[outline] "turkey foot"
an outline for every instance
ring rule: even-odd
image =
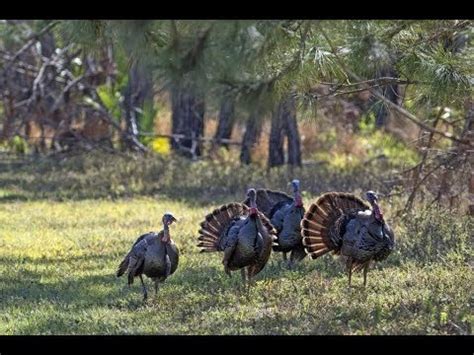
[[[232,277],[231,272],[227,264],[224,264],[224,270],[226,274],[230,277]]]
[[[156,299],[158,295],[159,286],[159,282],[158,280],[154,280],[155,297],[155,299]]]
[[[290,259],[287,262],[287,266],[289,270],[292,270],[295,265],[295,264],[294,260]]]

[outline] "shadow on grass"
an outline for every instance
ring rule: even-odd
[[[26,158],[22,161],[13,162],[6,160],[0,160],[0,187],[4,193],[3,201],[22,200],[75,200],[109,198],[124,198],[136,196],[163,196],[184,201],[191,206],[196,205],[203,206],[244,200],[245,189],[251,186],[287,190],[287,182],[297,176],[301,180],[306,191],[313,195],[332,190],[348,191],[369,188],[375,190],[388,191],[386,186],[380,183],[381,179],[373,176],[365,170],[342,172],[329,171],[325,168],[308,166],[291,170],[286,167],[274,168],[270,171],[256,165],[242,165],[237,161],[224,162],[209,159],[193,162],[178,156],[165,157],[153,155],[144,157],[131,154],[118,155],[96,152],[71,156]]]
[[[0,308],[15,306],[21,306],[27,303],[34,303],[44,301],[49,301],[63,305],[83,302],[88,299],[93,299],[95,304],[106,301],[109,296],[117,297],[118,293],[113,290],[102,295],[93,290],[99,286],[109,286],[115,283],[115,274],[88,275],[73,278],[69,274],[82,267],[84,272],[90,269],[102,271],[101,264],[117,258],[114,254],[93,254],[84,256],[76,256],[65,258],[54,258],[34,259],[27,257],[14,258],[0,257],[0,269],[12,271],[7,272],[0,276],[0,294],[3,301],[0,304]]]
[[[23,305],[28,302],[32,303],[44,301],[52,301],[56,303],[69,305],[90,303],[91,305],[104,306],[123,305],[122,298],[128,298],[131,293],[136,295],[136,299],[141,299],[141,289],[137,278],[131,288],[126,285],[126,277],[119,278],[115,277],[115,269],[103,270],[103,265],[109,265],[115,261],[118,266],[122,256],[115,253],[108,254],[94,254],[61,258],[49,258],[33,259],[29,257],[12,258],[8,257],[0,257],[0,268],[4,270],[12,270],[0,276],[0,292],[2,300],[0,308]],[[242,284],[240,271],[233,272],[231,279],[225,274],[221,265],[195,265],[191,267],[186,267],[181,264],[175,273],[164,284],[184,285],[188,290],[211,293],[230,288],[238,287]],[[297,278],[298,274],[311,272],[316,270],[314,263],[302,263],[292,270],[287,269],[274,257],[255,278],[256,281],[265,280],[279,279],[283,276]],[[76,276],[68,275],[73,272],[79,267],[87,275]],[[101,272],[101,274],[88,275],[88,270]],[[326,276],[327,272],[323,270],[317,270]],[[148,286],[153,285],[148,281]]]
[[[39,157],[35,159],[30,157],[14,162],[0,159],[0,189],[4,193],[0,198],[0,202],[47,200],[63,201],[67,200],[112,199],[146,196],[161,197],[183,201],[191,207],[196,206],[204,206],[243,200],[245,188],[238,186],[222,186],[218,183],[214,183],[212,178],[206,179],[197,179],[193,177],[194,172],[190,162],[183,158],[178,157],[164,158],[155,156],[143,157],[134,155],[116,156],[112,154],[104,154],[93,153],[70,156],[65,156],[60,159],[52,157]],[[218,178],[226,180],[225,175]]]

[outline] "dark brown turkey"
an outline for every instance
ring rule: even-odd
[[[160,283],[164,282],[169,276],[175,272],[178,266],[179,258],[179,249],[171,238],[169,228],[172,223],[177,221],[175,217],[170,213],[165,213],[162,219],[163,229],[159,233],[151,232],[140,236],[133,245],[130,251],[119,265],[117,272],[117,277],[121,276],[128,271],[128,285],[133,284],[134,278],[138,276],[140,279],[144,296],[144,302],[147,298],[147,290],[142,275],[144,274],[153,280],[155,285],[155,295],[157,294]]]
[[[206,216],[204,221],[200,225],[198,246],[202,248],[200,252],[213,252],[220,251],[224,253],[222,262],[226,273],[231,277],[231,271],[241,270],[241,275],[244,283],[250,285],[252,278],[260,272],[265,266],[270,256],[272,248],[272,244],[275,239],[275,231],[269,220],[257,209],[255,189],[249,189],[247,195],[249,199],[250,207],[240,203],[232,203],[222,206]]]
[[[276,230],[277,234],[277,239],[273,248],[274,251],[283,253],[284,260],[287,260],[287,253],[290,252],[290,258],[287,265],[291,268],[296,262],[301,261],[306,255],[302,242],[300,230],[300,224],[305,212],[303,205],[300,189],[300,181],[295,179],[290,183],[293,189],[293,197],[279,191],[274,191],[267,189],[257,189],[256,203],[258,208],[270,221]],[[243,203],[250,205],[248,197]]]
[[[314,259],[331,251],[348,258],[346,265],[349,277],[349,287],[351,283],[352,272],[364,269],[364,286],[366,286],[367,274],[371,261],[382,261],[394,250],[394,234],[384,219],[377,201],[377,195],[372,191],[367,191],[366,196],[369,204],[353,194],[338,192],[330,192],[322,195],[310,207],[301,222],[301,234],[303,238],[303,244],[307,253]]]

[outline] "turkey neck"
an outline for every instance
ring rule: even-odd
[[[301,191],[297,190],[294,193],[295,208],[296,207],[303,207],[303,204],[300,192]]]
[[[165,223],[164,224],[163,233],[163,237],[161,239],[162,242],[169,242],[170,238],[169,225]]]
[[[250,202],[250,208],[249,215],[252,217],[256,217],[257,215],[257,208],[256,201],[253,199],[251,199]]]
[[[372,204],[372,208],[374,215],[375,219],[383,223],[383,215],[377,202],[375,201],[373,201]]]

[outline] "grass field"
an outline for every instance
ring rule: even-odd
[[[223,202],[235,200],[235,196],[222,194],[214,202],[211,198],[191,199],[171,197],[167,194],[148,196],[139,193],[111,198],[84,196],[80,198],[66,198],[60,193],[59,176],[65,176],[64,180],[73,179],[73,171],[69,176],[61,169],[30,171],[28,167],[16,168],[2,166],[0,174],[0,334],[373,334],[472,334],[473,316],[472,219],[441,210],[426,210],[407,219],[392,219],[397,239],[397,250],[385,261],[377,265],[369,272],[367,289],[362,287],[362,276],[357,273],[349,290],[341,262],[329,255],[317,260],[305,259],[295,270],[289,271],[281,263],[281,255],[274,253],[248,296],[240,288],[240,272],[230,278],[224,274],[220,254],[200,254],[196,244],[198,224],[206,213]],[[171,234],[182,252],[178,271],[166,281],[155,299],[152,292],[149,302],[144,305],[138,279],[131,288],[127,287],[125,278],[115,278],[116,267],[140,233],[160,229],[161,215],[171,210],[181,221],[171,227]],[[48,186],[33,193],[30,187],[46,176],[52,181],[56,173],[58,186]],[[306,190],[304,203],[308,204],[317,194]],[[383,210],[390,220],[396,200]],[[101,186],[96,193],[106,195]],[[97,185],[101,173],[95,173]],[[72,186],[63,191],[74,191]]]

